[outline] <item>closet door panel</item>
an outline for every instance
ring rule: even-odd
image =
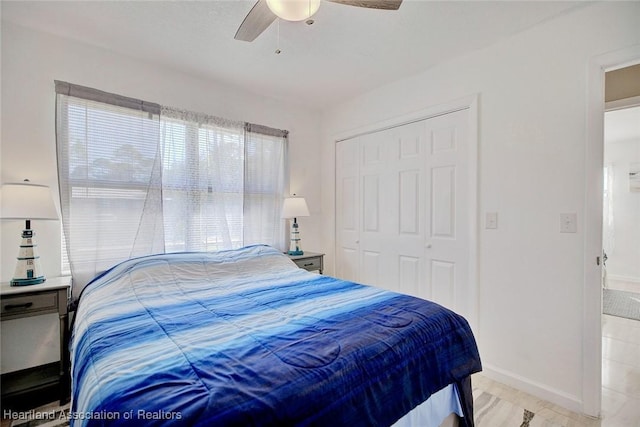
[[[380,177],[377,173],[371,175],[367,175],[362,178],[363,210],[363,222],[363,232],[378,233],[381,231],[380,226],[380,205],[381,201],[380,186]]]
[[[456,227],[456,170],[455,166],[448,166],[434,167],[431,171],[431,201],[430,205],[431,211],[431,225],[432,237],[455,239]]]
[[[468,150],[466,138],[468,111],[464,110],[426,120],[427,143],[429,154],[426,158],[427,194],[428,207],[426,211],[427,222],[426,239],[426,274],[431,292],[430,299],[464,315],[468,312],[468,272],[469,236],[466,215],[468,208]]]
[[[393,278],[394,283],[398,283],[397,291],[424,298],[428,293],[428,283],[425,276],[425,262],[424,234],[426,229],[425,216],[426,202],[424,198],[426,145],[425,122],[420,122],[409,124],[394,129],[394,140],[396,149],[394,162],[389,166],[393,171],[394,177],[392,193],[394,197],[392,201],[397,208],[391,236],[394,243],[389,245],[393,248],[393,256],[399,260],[397,270]]]
[[[362,283],[376,286],[385,287],[380,276],[381,260],[381,254],[379,251],[371,250],[361,250],[361,262],[360,264],[361,268],[360,275]]]
[[[360,144],[360,192],[362,199],[360,215],[360,234],[359,239],[361,283],[388,288],[388,272],[391,262],[388,257],[388,251],[386,247],[386,234],[388,229],[389,213],[387,204],[389,188],[388,172],[386,167],[389,156],[388,132],[377,132],[372,134],[364,135],[359,138]]]
[[[357,140],[348,140],[337,144],[336,149],[336,276],[352,281],[359,282],[359,227],[360,207],[359,164],[358,157],[359,153]]]
[[[400,275],[398,291],[404,293],[415,296],[420,297],[424,294],[423,289],[424,283],[421,279],[422,263],[422,257],[416,257],[403,255],[399,255],[399,261]]]
[[[431,299],[446,307],[453,308],[455,305],[455,290],[456,285],[455,278],[456,266],[453,262],[431,259],[430,264],[430,277],[432,293],[432,297]]]
[[[419,169],[399,171],[399,233],[402,235],[407,235],[418,236],[421,230],[420,219],[420,181],[421,173]]]

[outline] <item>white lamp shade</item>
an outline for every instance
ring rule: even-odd
[[[295,197],[291,198],[285,198],[283,205],[281,218],[295,218],[299,217],[310,216],[310,214],[305,199],[301,197]]]
[[[48,186],[35,184],[28,182],[21,183],[10,183],[2,184],[0,201],[1,209],[1,218],[7,220],[58,220],[58,215],[55,206],[50,188]]]
[[[301,21],[309,18],[318,11],[320,4],[320,0],[266,0],[268,7],[274,14],[282,19],[289,21]]]

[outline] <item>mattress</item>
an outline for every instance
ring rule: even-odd
[[[450,383],[456,385],[468,425],[472,425],[469,375],[482,369],[475,340],[466,319],[430,301],[300,270],[283,254],[268,246],[253,246],[237,250],[212,253],[161,254],[125,261],[93,280],[82,292],[74,321],[71,343],[72,375],[71,425],[230,425],[273,425],[390,426]]]

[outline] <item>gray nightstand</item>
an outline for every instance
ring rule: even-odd
[[[61,404],[67,401],[69,394],[69,358],[67,350],[69,339],[68,304],[71,292],[71,276],[47,278],[44,283],[26,286],[12,286],[8,283],[3,282],[0,287],[1,322],[12,321],[25,318],[50,314],[57,314],[59,321],[59,344],[60,348],[59,361],[9,372],[2,374],[2,407],[22,405],[31,400],[27,395],[34,394],[39,394],[56,391]],[[33,340],[26,334],[24,341],[20,338],[20,351],[27,355],[36,353],[41,343]]]
[[[318,271],[321,275],[323,272],[323,261],[324,253],[303,252],[305,253],[302,255],[288,255],[290,259],[292,259],[299,267],[309,271]]]

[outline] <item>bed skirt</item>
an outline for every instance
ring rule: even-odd
[[[469,402],[472,402],[471,385],[470,377],[467,377],[465,380],[457,384],[451,384],[432,395],[431,397],[408,413],[395,423],[391,427],[470,427],[474,426],[473,407]]]

